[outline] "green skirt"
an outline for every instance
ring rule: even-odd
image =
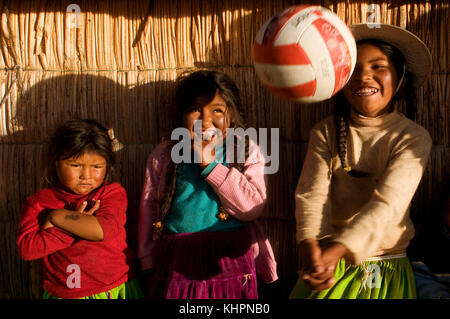
[[[138,281],[134,278],[108,291],[103,292],[88,296],[82,297],[76,299],[143,299],[144,297]],[[63,299],[56,297],[52,296],[46,291],[44,291],[42,299]]]
[[[301,278],[299,278],[289,297],[291,299],[416,299],[416,289],[413,270],[407,255],[402,255],[402,257],[388,256],[392,258],[386,259],[373,258],[356,265],[347,264],[343,258],[338,262],[335,273],[335,283],[328,289],[316,292],[312,292]]]

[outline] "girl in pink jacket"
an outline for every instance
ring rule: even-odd
[[[188,143],[168,141],[157,146],[148,158],[140,209],[138,254],[143,271],[148,275],[149,293],[151,298],[227,299],[258,298],[256,273],[266,282],[272,282],[277,279],[275,262],[271,246],[256,220],[262,213],[266,200],[266,183],[264,173],[264,159],[256,143],[236,134],[231,129],[244,128],[240,114],[241,102],[238,90],[233,80],[224,73],[212,71],[199,71],[179,77],[176,93],[177,112],[180,116],[179,128],[173,131],[172,136],[178,131]]]

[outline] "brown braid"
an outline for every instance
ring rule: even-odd
[[[168,169],[166,177],[166,186],[165,197],[162,203],[161,210],[161,219],[164,220],[169,210],[175,190],[176,180],[176,173],[178,164],[176,164],[171,161],[168,167]]]
[[[158,238],[162,232],[164,228],[164,221],[167,215],[170,208],[175,191],[176,182],[176,178],[177,164],[170,160],[170,162],[167,167],[165,174],[165,185],[164,189],[160,188],[158,190],[158,198],[160,198],[160,195],[163,191],[165,195],[159,210],[158,215],[154,224],[153,224],[156,229],[153,236],[154,240]]]
[[[346,144],[347,136],[347,122],[345,117],[340,115],[337,119],[337,135],[336,135],[338,139],[338,154],[341,162],[341,166],[347,171],[351,170],[352,169],[348,166],[347,165],[346,160],[347,142]]]
[[[349,166],[346,159],[347,147],[348,125],[349,107],[344,107],[347,103],[341,91],[337,96],[336,103],[334,110],[334,116],[335,122],[338,153],[340,160],[342,168],[346,171],[348,175],[359,178],[362,177],[366,177],[370,175],[369,173],[357,170]]]

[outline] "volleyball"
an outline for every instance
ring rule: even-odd
[[[256,35],[253,47],[252,57],[255,70],[258,77],[264,86],[276,95],[287,100],[308,103],[320,102],[331,97],[344,87],[350,78],[356,64],[356,44],[352,32],[344,22],[335,14],[329,10],[320,6],[299,5],[291,7],[276,15],[265,22]]]

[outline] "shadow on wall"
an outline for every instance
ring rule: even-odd
[[[422,261],[435,273],[448,273],[450,265],[449,255],[441,252],[449,251],[449,240],[444,234],[445,213],[448,217],[450,191],[450,139],[450,86],[448,73],[450,69],[450,45],[448,33],[448,22],[450,18],[450,8],[441,5],[438,9],[438,2],[428,1],[433,9],[414,20],[414,16],[419,13],[413,11],[418,8],[413,6],[409,13],[410,19],[406,26],[408,30],[414,33],[422,39],[430,50],[433,60],[433,69],[430,77],[424,86],[421,99],[417,105],[416,122],[425,127],[431,135],[433,142],[433,146],[427,168],[411,205],[411,217],[415,226],[416,233],[408,248],[408,255],[411,261]],[[398,6],[409,2],[400,1]]]
[[[17,109],[13,122],[17,130],[7,136],[0,136],[0,150],[2,161],[0,168],[0,187],[2,191],[0,205],[0,219],[8,223],[9,231],[4,239],[6,247],[0,248],[7,261],[2,259],[2,267],[8,268],[2,271],[3,282],[18,286],[22,284],[22,290],[13,288],[2,287],[1,298],[40,298],[40,286],[36,277],[38,273],[36,263],[23,262],[17,254],[15,236],[20,215],[20,207],[26,199],[40,188],[40,183],[46,163],[46,155],[49,139],[55,127],[66,120],[78,118],[89,118],[97,120],[112,132],[118,143],[116,154],[115,180],[123,185],[127,191],[129,203],[126,229],[129,245],[136,253],[137,243],[138,210],[146,161],[148,154],[174,126],[172,97],[175,83],[171,81],[154,81],[132,87],[123,86],[107,77],[81,74],[72,74],[41,80],[18,96]],[[129,75],[122,74],[124,79]]]
[[[448,182],[450,177],[450,168],[448,164],[450,156],[450,86],[448,74],[450,69],[450,45],[447,25],[450,18],[450,8],[431,1],[425,1],[430,4],[431,10],[427,12],[415,11],[419,7],[411,6],[409,13],[409,19],[406,28],[418,36],[427,46],[431,53],[433,61],[432,73],[422,89],[417,105],[415,121],[427,129],[433,140],[433,147],[425,174],[411,205],[411,216],[415,225],[417,236],[434,228],[441,218],[440,213],[450,191],[450,186]],[[400,6],[408,1],[400,1],[397,5]],[[414,19],[417,14],[418,18]]]

